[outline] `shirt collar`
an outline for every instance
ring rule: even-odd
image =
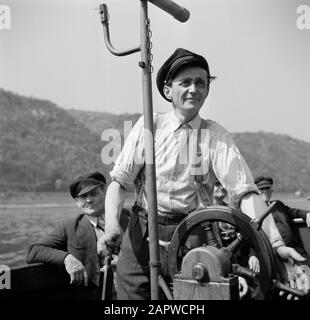
[[[182,124],[178,118],[176,116],[173,111],[171,111],[167,119],[167,128],[171,130],[171,131],[175,131],[176,130],[182,126]],[[187,122],[187,126],[188,125],[193,129],[199,129],[201,125],[201,118],[199,114],[199,112],[191,121]]]
[[[173,111],[171,111],[168,116],[167,121],[167,129],[172,132],[176,130],[180,127],[181,123],[177,117],[175,115]]]
[[[94,217],[94,216],[87,215],[88,218],[91,224],[95,227],[97,227],[98,221],[98,217]],[[104,220],[102,216],[100,216],[99,219],[100,219],[102,224],[104,224]]]
[[[201,118],[199,114],[200,113],[198,113],[195,118],[194,118],[186,124],[188,124],[192,129],[198,129],[196,130],[200,129],[201,123]]]

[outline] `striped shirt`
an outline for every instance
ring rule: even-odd
[[[252,192],[258,193],[251,173],[244,159],[235,144],[230,134],[221,126],[214,121],[201,119],[199,114],[192,120],[184,125],[178,119],[173,112],[162,115],[154,114],[155,128],[155,153],[157,197],[159,213],[177,213],[187,214],[197,209],[198,203],[194,182],[197,172],[202,177],[203,189],[208,202],[211,206],[214,182],[217,178],[228,192],[231,203],[238,208],[243,195]],[[134,183],[136,187],[138,201],[144,196],[140,205],[147,209],[145,187],[144,189],[145,173],[144,128],[143,117],[141,117],[128,135],[123,148],[117,159],[114,167],[110,174],[112,179],[120,183],[125,189],[129,189]]]

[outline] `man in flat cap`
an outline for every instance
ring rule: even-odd
[[[159,237],[162,242],[169,241],[178,223],[188,214],[207,204],[212,204],[213,184],[217,178],[228,192],[231,202],[249,216],[254,217],[258,216],[268,208],[258,195],[252,174],[230,135],[224,128],[214,121],[202,119],[199,113],[209,92],[211,82],[214,78],[210,73],[208,64],[205,57],[179,47],[168,59],[159,70],[157,76],[157,87],[163,98],[171,103],[172,109],[168,114],[154,114],[156,171],[158,209]],[[137,197],[127,231],[123,239],[117,269],[117,281],[118,299],[150,299],[149,248],[147,238],[147,205],[144,181],[145,177],[144,126],[142,116],[134,126],[129,135],[111,173],[112,182],[107,189],[106,204],[106,228],[105,245],[110,246],[116,245],[120,230],[118,219],[127,191],[135,184]],[[285,246],[271,216],[268,216],[264,223],[264,229],[272,244],[283,258],[291,256],[296,259],[303,259],[294,249]],[[161,250],[161,262],[164,275],[168,265]]]
[[[310,227],[310,212],[308,211],[295,208],[291,208],[279,200],[275,200],[271,201],[273,190],[273,179],[270,177],[260,176],[255,179],[255,183],[257,186],[261,196],[268,206],[272,203],[277,202],[272,211],[273,217],[284,242],[287,246],[295,248],[302,256],[306,257],[308,261],[307,263],[310,264],[309,256],[307,254],[294,231],[294,224],[293,220],[297,218],[302,218],[306,223],[309,229]]]
[[[307,276],[309,282],[310,276],[310,258],[305,249],[300,239],[300,236],[296,233],[296,229],[294,225],[294,219],[298,218],[302,218],[306,223],[309,229],[310,227],[310,212],[308,211],[295,208],[291,208],[282,202],[278,200],[271,200],[273,192],[273,186],[274,182],[272,177],[266,176],[259,176],[255,179],[255,183],[257,186],[261,197],[265,202],[268,206],[275,202],[276,203],[272,211],[272,215],[283,240],[285,245],[293,248],[302,256],[306,259],[305,261],[294,263],[291,261],[285,263],[286,268],[294,268],[302,274],[303,273]],[[282,276],[286,276],[289,278],[282,281],[289,281],[290,274],[286,275],[282,274]]]
[[[42,241],[32,244],[28,250],[27,259],[27,263],[47,263],[62,266],[64,266],[67,272],[70,276],[70,283],[81,287],[84,286],[87,288],[78,288],[81,290],[76,290],[78,299],[100,299],[99,284],[100,269],[103,265],[103,257],[99,239],[104,236],[104,217],[105,209],[104,205],[105,197],[106,179],[99,171],[79,177],[70,186],[70,193],[75,202],[82,212],[75,217],[68,219],[63,222]]]

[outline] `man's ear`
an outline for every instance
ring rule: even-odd
[[[164,85],[163,90],[163,92],[167,99],[171,100],[171,87],[167,85]]]

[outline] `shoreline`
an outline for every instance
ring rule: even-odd
[[[4,195],[0,193],[0,210],[14,209],[41,208],[71,208],[75,207],[74,201],[68,192],[21,192],[19,193],[15,193]],[[297,196],[291,192],[289,193],[274,193],[272,199],[282,201],[289,206],[296,207],[301,209],[310,210],[310,202],[306,195],[304,196]],[[130,203],[134,201],[135,196],[134,192],[129,192],[126,198],[126,204]]]
[[[0,209],[13,209],[32,208],[55,208],[59,207],[62,208],[71,207],[75,207],[75,205],[73,204],[60,204],[53,203],[49,204],[14,204],[0,205]]]

